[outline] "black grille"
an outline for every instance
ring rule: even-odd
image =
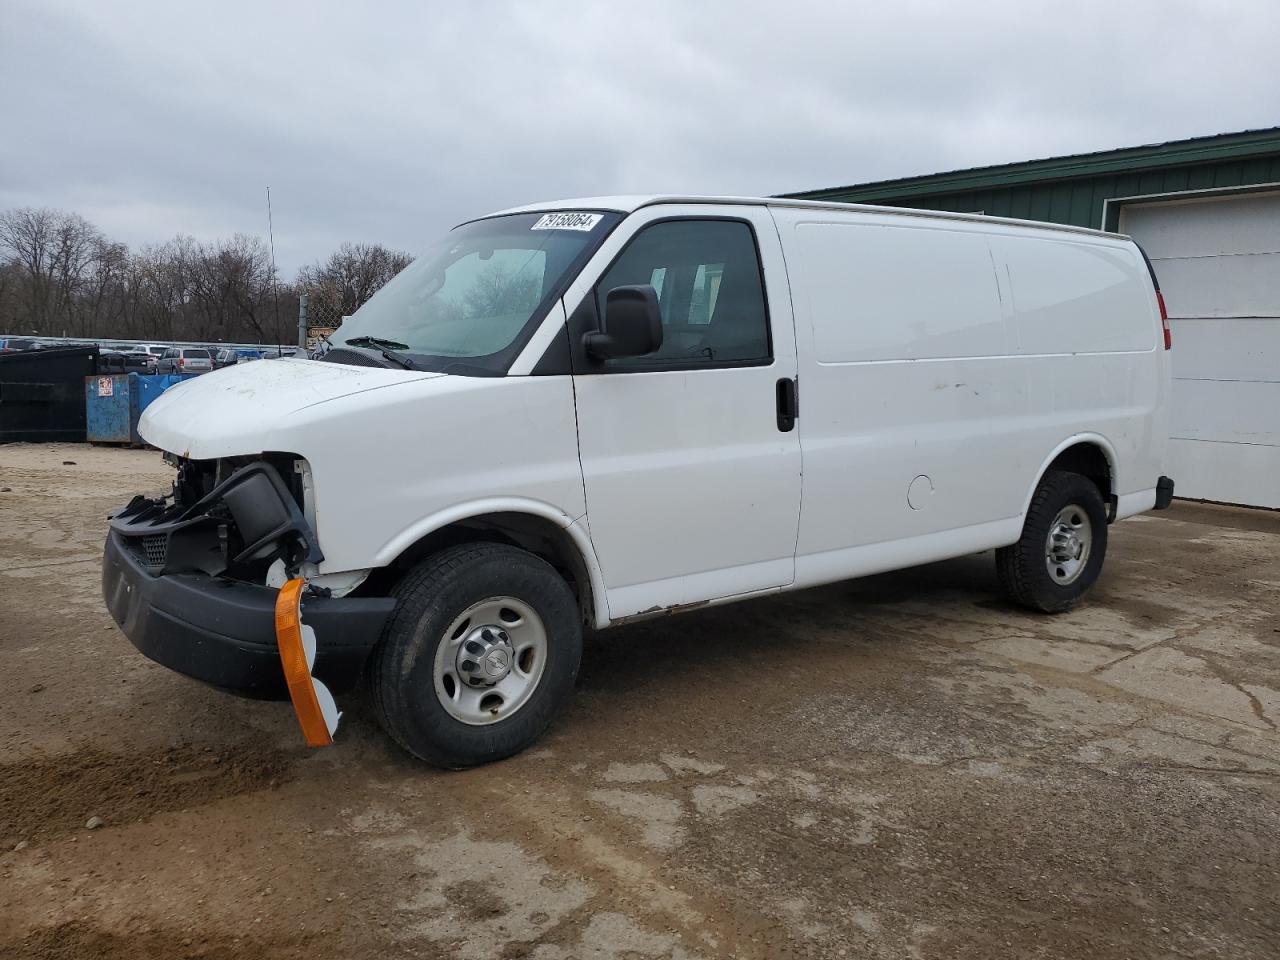
[[[163,567],[166,559],[168,536],[163,534],[155,534],[142,537],[142,557],[147,567],[158,568]]]

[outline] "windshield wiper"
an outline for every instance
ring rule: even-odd
[[[417,365],[410,358],[395,351],[408,349],[408,345],[394,340],[374,336],[362,335],[349,338],[344,343],[349,346],[370,347],[378,350],[383,357],[397,364],[403,369],[417,370]]]
[[[349,345],[360,346],[370,346],[384,349],[403,350],[410,348],[407,344],[393,340],[375,336],[361,335],[348,338],[344,342]]]

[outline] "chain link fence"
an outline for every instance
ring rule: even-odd
[[[345,318],[341,302],[325,295],[325,291],[314,289],[302,289],[299,298],[298,329],[298,343],[310,352],[314,350],[337,330]]]

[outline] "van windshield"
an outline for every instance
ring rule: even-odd
[[[535,326],[619,219],[620,214],[590,211],[517,214],[474,221],[455,228],[432,250],[415,260],[345,321],[329,341],[335,345],[392,350],[412,358],[415,368],[484,375],[503,374],[527,341]]]

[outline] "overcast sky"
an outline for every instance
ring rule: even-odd
[[[277,259],[285,276],[345,240],[379,242],[414,251],[461,219],[530,200],[629,192],[771,194],[1280,124],[1280,2],[1053,2],[966,3],[646,2],[640,3],[356,2],[0,0],[0,208],[36,204],[80,211],[111,236],[137,246],[187,232],[203,240],[236,232],[266,234],[265,188],[272,187]]]

